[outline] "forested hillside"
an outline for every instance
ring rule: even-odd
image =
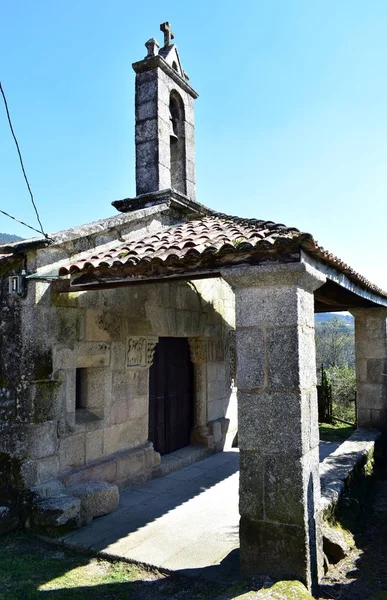
[[[332,392],[332,416],[354,424],[356,420],[355,407],[356,392],[355,359],[354,323],[353,316],[330,313],[316,315],[315,322],[316,357],[318,384],[323,383],[322,379]]]
[[[0,233],[0,234],[0,244],[9,243],[20,240],[24,239],[14,234]]]

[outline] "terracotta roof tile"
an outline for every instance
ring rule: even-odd
[[[200,255],[220,253],[225,250],[234,252],[250,250],[257,247],[263,240],[270,245],[274,245],[277,239],[292,239],[295,234],[300,234],[296,228],[288,228],[283,225],[251,219],[241,219],[224,215],[205,217],[179,225],[171,227],[162,232],[116,246],[108,251],[92,254],[85,259],[61,268],[60,274],[74,273],[82,270],[131,264],[134,265],[157,258],[164,261],[174,258],[182,260],[189,255]]]
[[[121,244],[104,252],[94,253],[84,259],[61,268],[58,274],[63,275],[100,269],[124,268],[131,271],[132,276],[139,275],[145,277],[156,272],[161,265],[171,273],[178,271],[188,273],[195,268],[205,267],[224,266],[248,259],[248,255],[270,253],[283,250],[293,252],[301,248],[322,262],[330,265],[347,275],[351,280],[363,287],[386,298],[387,293],[371,283],[342,261],[321,247],[310,234],[301,232],[296,228],[269,221],[233,217],[218,213],[193,220],[180,225],[176,225],[156,234]]]

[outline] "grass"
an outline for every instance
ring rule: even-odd
[[[33,599],[51,595],[59,599],[100,597],[98,598],[129,598],[142,596],[133,596],[133,592],[127,584],[140,581],[147,589],[155,582],[159,582],[166,577],[155,569],[151,570],[138,566],[119,561],[113,562],[75,553],[46,543],[22,532],[6,534],[0,538],[0,600]]]
[[[163,578],[162,574],[155,570],[151,571],[136,565],[132,565],[122,562],[111,562],[77,554],[45,543],[31,536],[19,532],[6,535],[0,538],[0,599],[18,599],[41,598],[47,593],[55,591],[55,598],[86,598],[91,597],[95,594],[96,586],[105,586],[106,594],[103,588],[98,590],[98,596],[102,598],[130,598],[129,590],[124,586],[121,595],[116,588],[113,597],[109,589],[111,584],[118,584],[140,580],[150,582]]]
[[[325,423],[319,424],[320,438],[323,441],[344,441],[353,434],[355,430],[355,426],[350,426],[346,424],[337,422],[333,422],[332,424]]]
[[[139,600],[189,600],[193,599],[214,600],[223,593],[227,585],[197,580],[176,575],[163,574],[156,569],[120,561],[110,561],[71,551],[45,542],[31,535],[21,532],[13,532],[0,537],[0,600],[28,600],[50,598],[57,600],[112,599]],[[243,591],[250,589],[243,585]]]

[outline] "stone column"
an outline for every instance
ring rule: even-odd
[[[386,429],[387,423],[387,333],[386,328],[387,308],[382,307],[376,308],[352,309],[351,313],[355,316],[355,342],[356,364],[357,398],[357,427],[373,427],[379,429]]]
[[[213,437],[209,432],[207,414],[207,339],[190,338],[189,341],[191,360],[193,364],[194,376],[194,426],[191,435],[191,443],[208,447],[213,444]]]
[[[319,473],[319,444],[314,331],[314,302],[313,291],[324,283],[325,277],[312,267],[302,263],[293,263],[268,266],[234,267],[223,271],[222,276],[235,290],[239,442],[240,454],[240,484],[239,493],[241,570],[247,575],[269,575],[276,578],[299,579],[311,589],[322,575],[322,548],[319,517],[320,486]]]

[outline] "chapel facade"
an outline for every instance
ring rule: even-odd
[[[319,503],[320,490],[314,328],[314,312],[348,310],[355,314],[359,426],[385,428],[387,420],[387,384],[382,375],[387,355],[386,325],[387,295],[319,246],[310,234],[271,221],[233,217],[218,213],[196,201],[194,146],[194,101],[198,97],[183,69],[169,23],[163,23],[164,46],[151,39],[146,44],[147,56],[132,65],[136,74],[135,134],[136,152],[136,197],[112,202],[118,213],[113,217],[39,239],[26,240],[0,247],[1,282],[0,437],[0,503],[11,510],[13,520],[39,531],[82,524],[81,509],[82,486],[94,481],[96,493],[105,485],[113,486],[115,498],[106,510],[115,508],[118,492],[235,444],[237,431],[240,454],[240,534],[242,567],[246,573],[296,576],[310,587],[321,577],[322,561]],[[285,550],[291,539],[292,555]]]

